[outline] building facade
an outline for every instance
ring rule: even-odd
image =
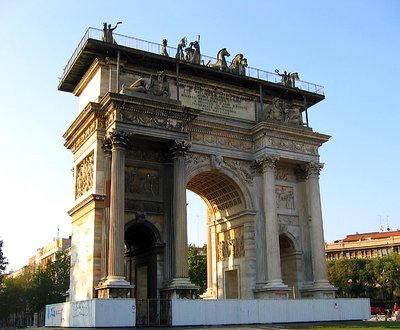
[[[338,240],[333,243],[326,243],[325,246],[326,260],[334,260],[344,258],[372,258],[384,256],[390,253],[400,253],[400,230],[395,231],[387,231],[375,232],[347,235],[345,239]]]

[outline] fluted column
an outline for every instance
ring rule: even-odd
[[[327,270],[325,256],[324,236],[323,229],[322,211],[320,195],[319,178],[320,171],[323,167],[323,164],[316,162],[311,162],[306,166],[308,177],[309,203],[310,207],[311,225],[311,240],[313,263],[314,282],[316,286],[324,286],[329,285],[327,274]]]
[[[111,143],[109,139],[105,139],[102,147],[104,155],[104,194],[105,196],[103,213],[102,230],[102,239],[101,262],[101,281],[103,281],[107,278],[108,272],[108,249],[109,229],[110,207],[110,196],[111,174]]]
[[[126,135],[122,133],[114,133],[110,135],[112,145],[111,174],[110,201],[110,215],[109,238],[109,246],[108,269],[107,284],[123,285],[129,283],[125,281],[124,272],[124,221],[125,199],[125,151],[127,139]]]
[[[187,223],[186,200],[186,185],[185,162],[185,158],[189,145],[184,141],[175,141],[172,146],[171,149],[173,161],[173,208],[174,244],[174,278],[188,278],[188,258],[187,235]]]
[[[263,170],[263,201],[265,220],[265,229],[267,260],[267,287],[286,287],[282,281],[280,258],[279,235],[279,230],[277,216],[275,182],[275,170],[279,157],[275,156],[266,156],[261,159]]]

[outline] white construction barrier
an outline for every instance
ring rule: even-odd
[[[48,305],[46,307],[46,312],[45,327],[86,327],[90,328],[99,327],[133,327],[136,323],[136,310],[135,299],[94,299],[88,300],[74,302],[70,302]]]
[[[299,300],[172,300],[172,326],[212,325],[245,324],[284,323],[299,322],[328,321],[361,320],[366,320],[370,318],[370,303],[369,299],[303,299]]]

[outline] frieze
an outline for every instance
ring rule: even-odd
[[[131,149],[127,149],[126,155],[127,159],[132,159],[144,161],[157,162],[163,162],[165,158],[163,152],[156,150],[144,150],[133,148],[129,148]]]
[[[75,194],[75,199],[77,199],[90,190],[93,186],[94,159],[94,155],[93,151],[87,156],[77,165],[76,170]]]
[[[228,260],[231,257],[236,258],[245,256],[244,237],[244,226],[239,227],[235,228],[216,234],[218,235],[218,261]]]
[[[95,131],[96,129],[96,120],[95,120],[87,126],[86,131],[85,129],[81,135],[79,135],[79,136],[73,144],[71,149],[74,154],[83,144]]]
[[[162,214],[163,212],[163,203],[159,202],[151,201],[144,201],[135,199],[131,199],[127,198],[126,197],[125,206],[126,211],[135,212],[159,213]]]
[[[288,140],[281,137],[268,137],[266,140],[266,145],[272,147],[276,147],[281,149],[313,155],[318,155],[318,147],[308,144],[296,141]]]
[[[196,129],[190,128],[189,130],[191,134],[191,140],[192,142],[210,146],[220,147],[222,148],[235,149],[249,152],[253,150],[253,142],[249,139],[244,136],[240,136],[236,131],[236,134],[232,133],[228,133],[222,134],[216,130],[211,129]]]
[[[143,126],[172,130],[180,132],[187,132],[186,124],[184,121],[166,117],[161,116],[160,118],[157,114],[145,114],[136,112],[126,111],[122,111],[122,120]]]

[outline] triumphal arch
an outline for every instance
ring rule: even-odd
[[[74,159],[74,182],[75,204],[69,212],[72,219],[72,235],[70,301],[104,298],[128,297],[135,298],[191,298],[195,289],[188,276],[187,241],[186,188],[198,194],[208,206],[207,241],[208,288],[203,299],[325,298],[334,298],[334,288],[328,283],[325,260],[323,228],[319,184],[320,164],[319,149],[330,137],[313,131],[308,122],[308,109],[324,99],[323,88],[300,80],[298,73],[273,73],[251,68],[243,54],[236,54],[229,63],[229,50],[221,47],[215,59],[201,55],[199,40],[188,43],[183,37],[176,48],[168,48],[166,39],[159,45],[94,29],[89,29],[66,67],[58,88],[62,91],[70,92],[79,98],[79,113],[64,135],[66,148],[72,151]]]

